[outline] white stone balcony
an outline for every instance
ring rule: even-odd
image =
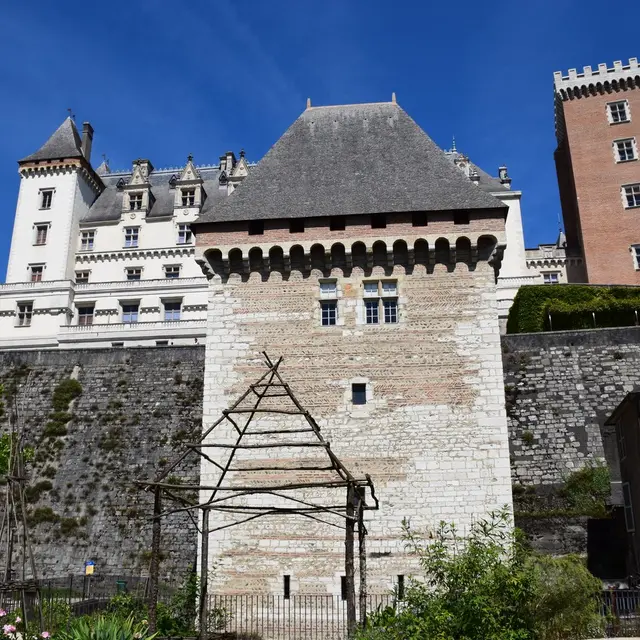
[[[115,292],[120,291],[133,291],[175,289],[207,289],[207,278],[203,276],[201,277],[171,278],[128,280],[101,282],[92,282],[85,284],[75,284],[74,289],[78,294],[82,294],[105,291],[106,290]]]
[[[25,282],[10,283],[0,284],[0,296],[5,295],[12,295],[19,291],[28,291],[30,295],[35,295],[41,292],[47,292],[74,289],[75,284],[70,280],[52,280],[48,281],[44,281],[32,282],[31,281]]]

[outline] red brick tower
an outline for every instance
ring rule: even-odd
[[[640,166],[637,141],[640,137],[640,67],[636,58],[631,58],[626,66],[617,60],[611,68],[601,63],[596,71],[587,66],[581,74],[571,68],[566,77],[560,72],[554,73],[556,135],[558,143],[555,158],[569,255],[583,255],[585,268],[583,275],[576,274],[573,280],[602,284],[640,284]]]

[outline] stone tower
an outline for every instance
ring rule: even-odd
[[[496,299],[496,276],[505,240],[505,204],[475,186],[395,102],[307,108],[228,199],[205,207],[196,223],[196,254],[210,279],[203,425],[207,427],[262,372],[260,352],[265,349],[274,357],[285,356],[281,371],[305,407],[316,417],[337,455],[355,472],[372,474],[382,506],[369,523],[370,589],[381,593],[417,567],[403,551],[401,522],[408,517],[416,528],[434,527],[442,520],[455,521],[463,530],[473,519],[511,503],[509,458]],[[283,576],[290,576],[292,592],[340,594],[344,544],[340,533],[306,521],[273,516],[210,536],[210,559],[221,562],[215,574],[217,592],[282,592]],[[271,477],[267,467],[286,465],[287,461],[263,456],[255,460],[256,470],[236,474],[230,481],[248,483]],[[206,463],[201,472],[205,484],[211,471]]]
[[[581,74],[572,68],[565,77],[561,72],[554,73],[556,134],[558,145],[555,156],[566,236],[568,257],[584,256],[584,273],[567,273],[569,281],[584,281],[597,284],[640,284],[640,170],[637,141],[640,136],[640,68],[636,58],[631,58],[626,66],[617,60],[611,68],[601,63],[596,70],[586,66]]]

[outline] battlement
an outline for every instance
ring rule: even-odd
[[[640,65],[635,57],[629,59],[629,63],[625,65],[620,61],[615,61],[612,68],[605,63],[600,63],[596,70],[589,66],[584,66],[581,74],[575,69],[569,69],[566,76],[560,71],[554,72],[554,87],[556,92],[562,100],[570,99],[577,97],[591,95],[605,91],[616,91],[621,89],[634,88],[640,86]]]

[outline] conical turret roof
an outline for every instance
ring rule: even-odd
[[[67,117],[64,121],[45,143],[34,153],[20,160],[20,162],[25,162],[49,160],[67,158],[84,157],[81,148],[81,139],[74,122],[71,117]]]

